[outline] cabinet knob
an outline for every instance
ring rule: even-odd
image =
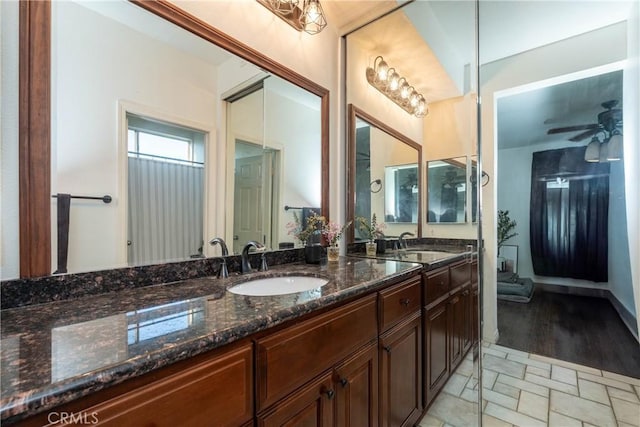
[[[408,306],[410,302],[410,299],[408,298],[404,298],[400,300],[400,304],[406,306]]]
[[[383,348],[386,352],[390,354],[391,352],[391,347],[389,346],[384,346]]]
[[[333,399],[334,395],[335,395],[335,391],[331,389],[328,390],[324,392],[329,400]]]
[[[345,378],[343,378],[339,380],[340,383],[342,387],[346,387],[348,383],[348,380]]]

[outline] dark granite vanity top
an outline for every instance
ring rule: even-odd
[[[410,276],[420,270],[420,265],[386,259],[341,257],[339,262],[316,266],[296,263],[277,266],[266,272],[221,279],[209,277],[130,289],[75,299],[1,310],[1,378],[2,384],[1,421],[18,420],[153,370],[221,346],[323,307],[384,286],[390,282]],[[320,288],[293,294],[264,297],[237,296],[225,290],[232,285],[253,278],[294,274],[328,278],[330,283]]]
[[[424,270],[429,271],[456,262],[476,256],[475,250],[470,251],[463,247],[458,246],[430,245],[418,245],[414,246],[410,246],[406,249],[395,250],[388,248],[381,254],[376,254],[375,258],[407,262],[418,263],[422,264]],[[370,258],[375,257],[369,257],[363,253],[353,253],[349,255]]]

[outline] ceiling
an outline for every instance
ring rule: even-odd
[[[617,108],[621,108],[623,92],[622,70],[612,72],[543,88],[501,98],[497,101],[498,132],[498,149],[506,149],[557,141],[565,141],[583,131],[570,132],[547,136],[548,129],[579,125],[597,123],[597,114],[605,110],[601,104],[610,100],[619,100]],[[579,142],[575,142],[576,146],[588,145],[590,137]]]
[[[450,1],[417,0],[392,15],[383,18],[354,33],[375,52],[384,56],[392,66],[399,70],[432,102],[460,94],[461,85],[459,72],[464,65],[475,61],[473,49],[469,49],[475,37],[475,26],[462,24],[474,21],[475,10],[469,7],[470,1]],[[502,59],[626,20],[633,1],[596,0],[582,1],[552,1],[480,0],[479,17],[479,63],[484,64]],[[550,128],[597,122],[597,113],[603,111],[602,102],[614,99],[622,101],[622,82],[621,71],[546,87],[502,98],[498,101],[498,143],[500,148],[510,148],[533,144],[567,140],[581,132],[546,135]],[[345,11],[351,9],[368,9],[378,2],[340,1],[325,1],[328,15],[336,3],[341,3],[341,13],[328,17],[339,29],[354,17]]]

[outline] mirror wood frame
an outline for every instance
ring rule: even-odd
[[[422,189],[424,184],[422,166],[422,146],[361,109],[352,104],[348,104],[348,116],[347,167],[347,194],[346,221],[355,220],[355,188],[356,156],[356,120],[359,118],[365,121],[402,142],[417,150],[418,154],[418,172],[420,189],[418,193],[418,212],[417,231],[418,237],[422,237]],[[355,239],[355,232],[354,227],[349,227],[347,235],[347,243],[354,243]]]
[[[51,275],[51,101],[51,0],[19,0],[19,155],[20,277],[25,278]],[[165,0],[129,0],[134,4],[284,79],[320,97],[321,101],[321,162],[322,166],[321,191],[322,215],[329,217],[329,90],[262,54]]]

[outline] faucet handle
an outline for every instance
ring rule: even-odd
[[[228,278],[229,276],[227,264],[225,258],[220,258],[220,265],[217,276],[219,278]]]
[[[268,268],[265,251],[261,255],[261,264],[259,270],[262,271],[267,271],[268,269]]]

